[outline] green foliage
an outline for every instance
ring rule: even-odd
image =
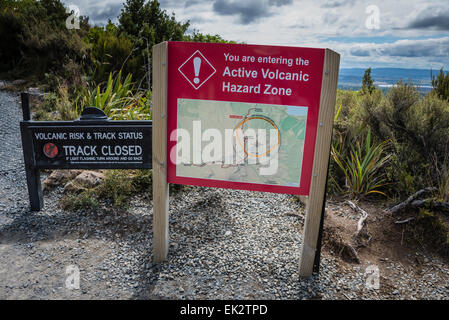
[[[48,89],[56,92],[58,83],[69,88],[71,95],[75,88],[84,87],[89,80],[97,84],[107,81],[109,74],[123,70],[123,74],[132,74],[138,83],[138,88],[149,88],[151,76],[151,57],[153,45],[165,41],[227,42],[218,35],[203,34],[195,31],[191,35],[186,34],[190,22],[178,22],[173,14],[169,15],[166,11],[161,9],[158,0],[126,0],[117,25],[109,21],[105,27],[90,27],[87,17],[80,17],[80,30],[67,29],[65,24],[69,15],[60,0],[0,0],[0,39],[2,39],[2,49],[0,53],[0,72],[4,78],[33,77],[48,82]]]
[[[59,84],[57,88],[57,93],[49,93],[44,97],[44,101],[37,111],[33,113],[33,120],[38,121],[56,121],[61,120],[65,121],[74,120],[80,117],[79,116],[70,99],[68,88]]]
[[[363,153],[356,150],[366,144],[365,137],[360,130],[371,130],[373,146],[382,145],[383,141],[389,141],[387,150],[389,154],[389,159],[378,172],[382,177],[381,181],[388,184],[382,186],[382,192],[392,197],[405,197],[425,187],[433,186],[438,188],[438,199],[448,199],[449,185],[449,103],[438,96],[435,92],[422,96],[412,84],[400,82],[384,95],[380,90],[376,90],[369,94],[360,95],[355,92],[339,90],[337,95],[336,114],[334,123],[333,146],[334,154],[330,163],[330,171],[329,188],[332,193],[341,193],[357,187],[361,181],[356,179],[362,176],[357,163],[363,164]]]
[[[56,121],[57,120],[69,121],[70,120],[75,120],[79,118],[79,115],[73,105],[70,99],[70,94],[69,96],[68,88],[64,86],[59,86],[58,89],[58,97],[56,105],[57,117]]]
[[[99,198],[106,199],[111,199],[113,206],[124,209],[128,207],[130,198],[134,195],[141,193],[151,193],[152,181],[152,170],[111,170],[106,172],[106,178],[103,183],[98,186],[96,190],[96,193]]]
[[[86,210],[93,211],[97,211],[99,207],[99,203],[93,191],[91,190],[85,190],[78,194],[71,193],[66,195],[61,198],[60,203],[61,207],[65,210],[70,211]]]
[[[438,191],[436,195],[437,200],[444,202],[449,202],[449,152],[446,152],[444,160],[440,164],[434,163],[433,167],[436,172],[436,183],[433,185],[436,185]]]
[[[449,229],[446,223],[439,217],[438,213],[433,212],[426,209],[420,209],[417,215],[415,223],[412,224],[406,228],[406,237],[413,242],[417,242],[422,245],[432,248],[443,255],[448,256],[449,254]]]
[[[49,93],[44,96],[44,100],[42,104],[40,105],[39,109],[34,112],[33,113],[33,120],[38,121],[47,121],[54,120],[54,113],[56,110],[56,106],[58,99],[58,98],[57,94],[53,93]]]
[[[369,69],[366,69],[362,80],[362,92],[365,93],[369,93],[369,94],[373,93],[376,89],[374,85],[374,82],[371,76],[371,68],[367,68]]]
[[[109,21],[105,28],[99,27],[94,27],[90,29],[86,39],[91,45],[91,55],[94,66],[94,71],[92,77],[96,84],[107,80],[109,74],[114,72],[117,70],[122,70],[126,74],[130,74],[140,69],[139,63],[143,62],[136,56],[132,56],[134,49],[134,44],[132,39],[123,34],[119,36],[117,26],[110,21]]]
[[[350,151],[356,147],[357,143],[362,144],[362,137],[366,136],[367,129],[364,120],[365,115],[364,110],[361,106],[361,101],[366,98],[374,99],[380,92],[377,91],[371,95],[362,96],[355,91],[338,90],[336,106],[336,110],[334,118],[334,127],[332,143],[336,159],[349,159],[348,164],[352,163]],[[330,163],[328,187],[330,192],[336,194],[351,192],[347,181],[348,168],[342,169],[332,155]]]
[[[214,35],[207,34],[203,34],[196,30],[195,29],[191,35],[185,35],[184,37],[184,41],[200,42],[213,43],[237,43],[234,41],[228,41],[224,39],[219,35],[218,34]]]
[[[96,192],[98,196],[104,199],[110,199],[115,207],[122,208],[126,208],[129,204],[129,199],[133,194],[135,190],[133,185],[132,178],[128,174],[126,170],[111,170],[106,172],[106,177],[102,184],[97,188]]]
[[[449,71],[445,74],[442,68],[437,76],[433,76],[433,74],[431,74],[433,90],[440,98],[445,100],[449,100]]]
[[[127,210],[131,197],[138,194],[151,194],[152,186],[152,170],[108,170],[105,174],[105,179],[101,184],[96,187],[91,189],[87,189],[77,193],[69,193],[63,196],[60,201],[61,207],[65,210],[73,211],[80,210],[84,210],[97,211],[101,202],[111,203],[114,207]]]
[[[368,129],[366,134],[362,131],[357,139],[351,139],[350,142],[344,140],[347,138],[342,136],[332,144],[332,158],[345,175],[348,191],[352,197],[361,197],[376,193],[386,196],[386,194],[379,190],[386,185],[386,179],[382,170],[389,160],[391,155],[385,154],[388,144],[388,140],[377,144],[373,143],[370,130]]]
[[[75,108],[79,116],[85,107],[96,107],[104,111],[106,115],[112,119],[121,120],[136,120],[151,119],[149,104],[149,93],[140,91],[134,93],[133,88],[132,75],[128,74],[122,82],[122,75],[121,70],[114,79],[111,72],[107,82],[103,88],[100,84],[91,90],[87,89],[79,92],[75,101]]]
[[[0,14],[0,39],[2,39],[2,49],[0,53],[0,72],[8,72],[4,76],[16,77],[35,75],[40,78],[46,72],[60,73],[64,72],[62,67],[71,60],[75,63],[82,63],[88,56],[88,49],[82,39],[88,27],[87,19],[82,16],[80,22],[81,30],[68,30],[64,24],[69,15],[60,0],[21,0],[17,1],[9,0],[2,0]]]
[[[183,23],[176,21],[174,13],[172,15],[168,15],[165,10],[161,10],[158,0],[147,1],[143,0],[127,0],[124,4],[124,6],[119,17],[119,23],[117,32],[117,36],[128,39],[134,44],[129,53],[131,55],[129,63],[133,66],[127,65],[127,70],[133,74],[139,80],[151,78],[151,73],[149,65],[152,55],[152,48],[154,45],[164,41],[182,41],[189,25],[188,21]],[[142,82],[142,86],[146,87],[147,83]]]
[[[150,192],[152,188],[152,170],[148,169],[145,169],[141,170],[135,170],[134,174],[133,175],[133,184],[136,192],[142,193],[145,192]]]
[[[160,8],[160,3],[156,0],[152,0],[145,2],[145,0],[126,0],[124,7],[119,17],[119,26],[120,32],[136,38],[142,37],[150,39],[150,47],[155,44],[165,41],[178,41],[183,39],[184,34],[189,26],[189,22],[181,23],[176,21],[174,13],[170,16],[166,12]]]
[[[448,102],[440,99],[435,93],[431,93],[421,98],[416,88],[412,85],[400,82],[395,86],[384,97],[376,100],[372,99],[365,99],[362,104],[365,111],[365,121],[373,131],[379,140],[391,140],[394,150],[391,167],[390,178],[399,184],[399,188],[394,189],[400,194],[412,192],[424,187],[435,185],[441,178],[438,172],[442,172],[442,167],[445,161],[449,143],[449,106]]]

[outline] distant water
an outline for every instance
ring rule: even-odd
[[[432,89],[431,82],[431,70],[418,69],[387,68],[373,68],[371,71],[371,76],[375,85],[385,91],[392,87],[394,85],[400,80],[404,82],[410,82],[419,87],[419,91],[423,92],[427,92]],[[364,73],[366,69],[360,68],[340,68],[338,87],[341,89],[356,90],[360,89]],[[440,70],[432,70],[434,76],[438,74]]]

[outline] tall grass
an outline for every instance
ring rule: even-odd
[[[104,111],[107,116],[115,120],[146,120],[151,119],[150,104],[150,94],[146,91],[140,91],[134,92],[134,85],[132,81],[132,75],[128,74],[122,82],[122,72],[120,71],[115,78],[110,72],[108,80],[105,85],[98,84],[93,90],[85,89],[79,92],[75,100],[75,107],[78,114],[80,115],[85,107],[96,107]]]
[[[388,183],[385,175],[381,169],[387,164],[390,159],[391,155],[385,153],[390,141],[384,141],[376,145],[372,140],[370,129],[365,129],[367,134],[362,133],[357,139],[347,139],[340,134],[338,139],[332,144],[332,158],[344,174],[346,182],[347,191],[353,198],[364,197],[371,194],[379,194],[388,196],[380,189]],[[346,141],[351,141],[348,143],[343,143]]]

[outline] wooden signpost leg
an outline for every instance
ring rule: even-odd
[[[40,211],[43,206],[43,194],[40,177],[40,173],[39,169],[34,168],[33,146],[31,142],[27,128],[30,120],[31,122],[31,117],[29,101],[29,94],[25,92],[21,92],[21,101],[23,117],[23,121],[20,125],[22,143],[22,147],[24,155],[24,159],[27,183],[28,191],[30,202],[31,211]]]
[[[153,180],[153,254],[154,262],[157,263],[164,261],[167,257],[169,245],[169,187],[167,181],[167,101],[167,86],[168,42],[163,42],[153,47],[153,65],[152,98],[152,107],[153,127],[152,142],[153,150],[152,154]]]
[[[319,114],[312,175],[312,179],[306,209],[306,214],[301,247],[299,275],[305,277],[312,276],[322,211],[324,203],[325,187],[333,125],[333,118],[335,107],[340,55],[326,48],[324,65]]]

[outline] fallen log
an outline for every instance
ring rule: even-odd
[[[424,195],[437,190],[437,189],[433,187],[429,187],[418,191],[412,195],[404,201],[395,206],[390,209],[391,214],[395,214],[401,210],[408,206],[414,201],[418,198]]]
[[[444,212],[449,213],[449,203],[447,202],[442,202],[429,199],[424,199],[426,200],[414,200],[414,201],[410,203],[409,207],[420,208],[427,208],[431,210],[436,210]]]

